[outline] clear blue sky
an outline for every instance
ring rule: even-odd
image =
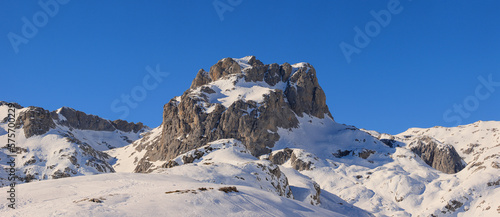
[[[211,1],[71,1],[63,5],[58,3],[58,11],[48,15],[36,1],[0,1],[0,69],[1,75],[0,100],[18,102],[24,106],[35,105],[51,110],[66,106],[111,119],[118,119],[124,112],[112,112],[111,105],[116,99],[123,106],[119,100],[122,94],[128,94],[143,87],[142,81],[148,73],[146,66],[170,73],[159,85],[146,92],[147,96],[132,109],[125,120],[137,122],[141,121],[154,128],[162,122],[162,106],[185,91],[200,68],[207,70],[220,59],[227,57],[239,57],[254,55],[264,63],[309,62],[316,68],[320,83],[327,95],[327,102],[337,122],[389,133],[399,133],[410,127],[454,126],[459,118],[463,125],[480,120],[500,120],[500,86],[485,86],[477,77],[481,76],[487,81],[490,74],[493,81],[500,83],[500,2],[495,0],[483,1],[443,1],[401,0],[399,5],[388,0],[380,1],[281,1],[217,0],[217,4],[223,12],[220,17]],[[371,32],[370,42],[357,48],[360,53],[352,53],[349,64],[339,45],[343,42],[355,47],[356,26],[365,33],[367,23]],[[376,20],[370,12],[392,9],[391,20],[384,26],[371,22]],[[453,109],[453,104],[463,104],[468,103],[465,114]],[[23,17],[33,24],[36,17],[36,34],[26,27]],[[48,9],[54,11],[54,5],[49,5]],[[151,86],[155,80],[149,80]]]

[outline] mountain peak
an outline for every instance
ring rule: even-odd
[[[237,75],[241,74],[247,82],[258,81],[264,81],[271,86],[276,85],[279,81],[286,82],[297,72],[302,70],[307,73],[310,72],[310,69],[315,69],[308,63],[304,62],[296,63],[292,65],[285,63],[279,66],[277,63],[269,64],[264,64],[254,56],[246,56],[242,58],[224,58],[220,60],[210,68],[209,73],[202,69],[199,70],[195,78],[192,82],[190,89],[193,89],[206,84],[222,79],[226,79],[232,75]],[[315,76],[315,71],[311,71]]]
[[[136,169],[139,172],[149,171],[151,165],[147,161],[169,160],[182,153],[219,139],[236,139],[241,141],[253,155],[257,156],[270,153],[271,149],[279,139],[278,128],[290,129],[298,127],[299,123],[298,117],[310,116],[321,119],[333,119],[326,102],[326,96],[319,84],[314,67],[308,63],[299,63],[292,65],[285,63],[280,66],[276,63],[264,64],[254,56],[247,56],[242,58],[225,58],[220,60],[210,68],[209,72],[199,70],[191,86],[182,96],[173,98],[164,108],[161,138],[155,142]]]

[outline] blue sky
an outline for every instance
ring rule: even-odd
[[[125,106],[120,97],[142,89],[146,93],[132,106],[126,105],[129,112],[125,119],[155,127],[161,123],[163,105],[186,90],[200,67],[207,70],[220,59],[227,57],[241,57],[253,54],[264,63],[309,62],[316,68],[320,83],[327,96],[327,103],[337,122],[389,133],[399,133],[411,127],[451,126],[470,123],[480,120],[500,120],[500,44],[500,1],[423,1],[419,0],[381,1],[251,1],[247,0],[185,1],[53,1],[41,0],[49,5],[47,10],[36,1],[0,1],[0,69],[3,83],[0,87],[0,100],[18,102],[24,106],[35,105],[51,110],[66,106],[110,119],[117,119],[124,116],[124,112],[111,109],[112,102],[117,107]],[[170,74],[157,80],[149,78],[147,91],[143,83],[148,74],[147,66]],[[350,46],[349,63],[340,46],[342,42]],[[380,14],[381,21],[377,21],[370,11]],[[364,33],[370,42],[362,41]],[[363,32],[357,36],[356,26]]]

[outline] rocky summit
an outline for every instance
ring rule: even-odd
[[[250,152],[255,156],[270,153],[271,149],[280,138],[277,132],[278,128],[290,129],[298,127],[299,122],[297,118],[305,115],[309,115],[319,118],[333,118],[326,104],[326,96],[318,81],[314,67],[307,63],[300,63],[292,65],[285,63],[281,65],[275,64],[264,64],[253,56],[249,56],[240,59],[224,58],[211,67],[209,72],[200,69],[190,87],[182,96],[173,98],[164,107],[161,137],[157,142],[146,147],[147,153],[137,167],[136,172],[145,172],[150,167],[148,161],[167,161],[181,154],[216,140],[233,138],[242,141]]]

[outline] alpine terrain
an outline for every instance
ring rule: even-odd
[[[140,123],[131,123],[121,120],[111,121],[66,107],[51,111],[36,107],[24,107],[15,103],[0,102],[0,140],[7,142],[9,138],[10,108],[15,107],[16,155],[12,158],[12,147],[4,146],[0,153],[0,184],[4,193],[12,189],[9,160],[15,159],[15,210],[8,206],[13,202],[6,200],[0,206],[0,216],[456,216],[500,216],[500,121],[483,121],[455,127],[412,128],[395,136],[339,123],[335,121],[326,103],[326,96],[318,80],[314,67],[310,63],[282,64],[264,64],[253,56],[241,58],[223,58],[208,70],[200,69],[187,90],[164,105],[162,125],[152,129]]]

